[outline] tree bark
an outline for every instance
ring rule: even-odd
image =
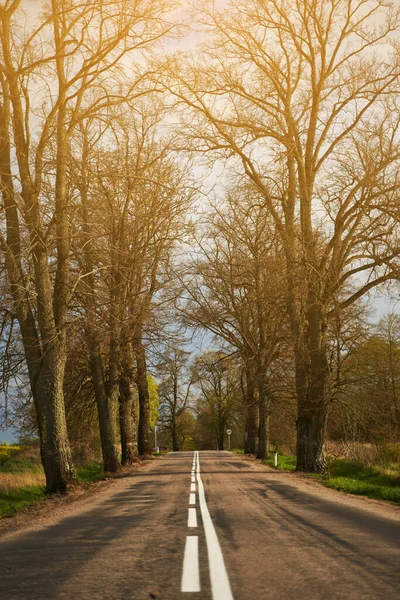
[[[225,425],[225,420],[219,416],[218,429],[217,441],[218,445],[218,450],[224,450],[224,445]]]
[[[46,477],[46,493],[65,492],[74,480],[74,472],[72,464],[65,417],[63,387],[65,364],[65,357],[58,343],[54,343],[47,351],[42,361],[40,372],[32,391],[37,411],[40,439],[41,458]]]
[[[269,431],[270,409],[270,402],[268,392],[266,377],[265,373],[261,372],[259,375],[259,383],[258,387],[259,393],[259,428],[258,443],[257,458],[261,460],[266,460],[269,455]]]
[[[245,446],[245,454],[255,455],[257,448],[258,426],[258,410],[255,389],[254,375],[251,368],[246,368],[246,423]]]
[[[307,313],[308,321],[308,335],[305,341],[305,350],[301,351],[300,344],[297,348],[296,363],[296,380],[298,403],[297,432],[297,470],[302,471],[321,473],[326,471],[326,461],[324,448],[326,433],[329,402],[328,386],[329,382],[329,366],[328,362],[325,337],[326,327],[326,319],[323,306],[320,302],[314,302],[309,308]]]
[[[134,359],[131,344],[125,343],[122,355],[122,369],[120,377],[119,388],[120,393],[119,402],[119,419],[121,440],[122,464],[123,466],[135,463],[139,460],[137,430],[137,417],[136,419],[137,409],[133,387],[134,381]]]
[[[179,440],[177,431],[176,414],[173,414],[172,417],[171,429],[172,433],[172,441],[173,451],[179,451],[180,449],[179,444]]]
[[[138,449],[140,455],[147,455],[152,453],[152,442],[150,436],[150,402],[147,377],[147,370],[145,350],[142,340],[141,331],[134,341],[134,352],[136,359],[136,382],[138,391],[139,403],[139,415],[138,438]]]
[[[120,390],[121,395],[120,400],[119,416],[121,440],[121,449],[122,457],[121,462],[123,466],[129,465],[138,462],[139,458],[137,439],[136,421],[134,416],[135,410],[133,393],[131,396],[131,389],[128,390],[127,382],[122,380]]]
[[[173,408],[171,417],[172,421],[171,423],[173,451],[180,451],[177,429],[177,418],[178,396],[178,373],[176,368],[173,378]]]

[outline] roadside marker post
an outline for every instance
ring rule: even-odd
[[[159,447],[157,445],[157,425],[155,425],[154,428],[155,444],[155,451],[158,455],[159,451]]]
[[[228,434],[228,449],[230,452],[230,446],[231,446],[230,442],[230,438],[232,431],[233,430],[229,429],[225,432]]]
[[[274,467],[277,467],[278,465],[278,453],[275,449],[274,454]]]

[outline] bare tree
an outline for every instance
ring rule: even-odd
[[[240,386],[240,367],[232,357],[220,351],[209,351],[198,357],[195,363],[196,382],[201,391],[198,403],[206,404],[210,413],[218,450],[224,450],[225,446],[224,442],[226,429],[232,423],[236,416],[238,405],[241,399]]]
[[[158,373],[161,381],[158,389],[160,406],[160,420],[162,427],[170,430],[172,437],[172,447],[173,451],[179,451],[180,449],[178,430],[179,419],[189,407],[190,395],[191,388],[193,381],[188,364],[190,353],[182,348],[176,346],[176,340],[174,340],[171,346],[167,348],[161,353],[158,365]]]
[[[5,209],[6,235],[1,238],[14,305],[21,330],[31,387],[39,423],[42,459],[45,471],[48,492],[64,491],[74,478],[67,435],[63,397],[63,384],[66,356],[66,332],[68,305],[71,293],[70,256],[72,210],[67,173],[71,139],[82,120],[129,95],[137,82],[138,69],[131,63],[132,84],[125,76],[125,85],[117,84],[123,76],[123,59],[136,50],[143,62],[143,49],[174,26],[162,22],[168,7],[162,2],[116,0],[75,2],[68,0],[61,2],[54,0],[40,7],[40,13],[26,21],[21,0],[8,0],[0,7],[0,40],[1,44],[0,81],[2,96],[0,110],[1,146],[0,150],[1,188]]]
[[[278,358],[286,320],[285,291],[280,274],[283,266],[273,222],[265,209],[259,195],[247,189],[234,188],[229,191],[225,206],[215,206],[204,236],[200,241],[201,257],[188,266],[188,274],[183,278],[187,302],[181,305],[182,315],[188,324],[205,329],[224,341],[240,356],[243,363],[246,382],[244,396],[247,409],[246,438],[246,451],[264,459],[268,455],[270,403],[269,382],[273,362]]]
[[[150,402],[148,384],[146,350],[146,327],[154,307],[154,297],[159,295],[169,278],[169,266],[174,248],[184,229],[185,216],[193,193],[186,185],[187,167],[172,150],[170,136],[160,129],[165,112],[160,101],[156,103],[147,99],[131,109],[113,110],[108,116],[106,126],[96,118],[82,133],[82,141],[74,158],[74,179],[81,203],[81,224],[77,236],[76,255],[81,274],[78,288],[85,315],[86,335],[98,408],[105,470],[115,470],[117,466],[117,438],[115,413],[119,396],[120,424],[123,461],[126,465],[137,458],[137,454],[149,454],[152,448],[150,433]],[[138,391],[139,413],[137,423],[133,391],[134,381]]]
[[[397,99],[400,70],[399,55],[392,36],[399,29],[400,11],[392,4],[374,0],[305,0],[293,2],[286,0],[235,0],[226,11],[217,10],[212,2],[200,4],[200,17],[213,36],[204,49],[204,60],[196,65],[189,59],[178,60],[165,86],[190,110],[185,122],[188,145],[192,139],[192,149],[229,161],[259,192],[273,219],[282,243],[286,266],[287,294],[295,356],[298,411],[297,426],[297,469],[309,471],[325,471],[324,447],[329,399],[329,371],[327,345],[327,328],[330,317],[350,305],[373,288],[399,276],[398,202],[399,180],[399,115]],[[339,296],[350,281],[357,287],[347,296]]]

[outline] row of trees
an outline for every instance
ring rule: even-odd
[[[169,276],[169,265],[176,240],[182,235],[184,216],[191,198],[184,164],[174,158],[170,136],[163,123],[163,106],[150,99],[155,86],[149,79],[150,55],[159,39],[173,35],[176,24],[169,19],[174,3],[142,0],[70,1],[40,4],[25,15],[21,0],[7,0],[0,8],[0,170],[3,217],[0,238],[11,305],[9,315],[16,320],[37,419],[48,492],[63,491],[75,480],[66,424],[64,386],[71,367],[82,384],[89,377],[96,405],[105,471],[115,471],[119,466],[119,437],[121,441],[123,464],[151,450],[149,431],[150,408],[145,346],[155,305]],[[139,421],[137,426],[133,392],[135,382],[139,399]],[[80,365],[73,355],[80,344],[86,349]],[[120,434],[116,432],[118,405]]]
[[[0,6],[0,183],[3,207],[0,240],[3,257],[4,364],[15,375],[25,363],[37,418],[48,491],[64,490],[74,481],[65,405],[81,410],[89,404],[97,419],[104,466],[108,472],[119,468],[119,446],[125,465],[150,450],[149,341],[157,352],[161,421],[170,429],[173,449],[182,445],[182,422],[193,428],[193,413],[202,429],[214,431],[219,448],[228,421],[245,430],[245,451],[266,458],[272,433],[288,419],[296,423],[297,469],[322,472],[326,467],[324,449],[331,407],[345,406],[343,374],[351,353],[350,330],[361,330],[356,317],[363,295],[399,279],[399,206],[400,164],[398,90],[400,75],[400,56],[396,39],[400,26],[400,10],[379,0],[233,0],[227,9],[217,9],[211,1],[201,2],[191,17],[199,22],[206,40],[194,56],[178,52],[160,58],[161,43],[181,34],[180,13],[169,0],[50,1],[24,15],[21,0],[7,0]],[[221,342],[216,352],[200,357],[180,380],[188,354],[164,343],[175,334],[177,320],[190,330],[202,330]],[[224,166],[224,178],[208,196],[208,206],[197,203],[195,227],[187,227],[204,171],[201,166]],[[336,433],[343,425],[340,411],[335,413]],[[21,347],[23,359],[7,362]],[[190,254],[183,259],[176,251],[177,246]]]
[[[179,56],[163,85],[182,107],[182,127],[185,131],[185,143],[212,160],[219,159],[229,164],[241,187],[248,188],[247,199],[257,196],[260,207],[266,211],[276,237],[285,296],[294,356],[297,409],[297,469],[309,471],[324,471],[326,467],[324,450],[330,401],[329,328],[332,320],[377,286],[399,278],[399,130],[398,89],[400,66],[396,35],[400,26],[400,11],[395,5],[377,0],[305,0],[298,2],[283,0],[234,0],[227,10],[218,10],[212,2],[200,3],[198,16],[209,35],[201,62]],[[263,400],[260,410],[260,455],[265,454],[265,422],[268,406]],[[248,424],[248,439],[252,440],[255,426]],[[259,341],[262,347],[264,336],[259,326]],[[263,240],[259,251],[267,251]]]

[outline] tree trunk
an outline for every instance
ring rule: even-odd
[[[41,457],[46,477],[46,493],[65,492],[70,484],[74,481],[74,471],[71,459],[65,415],[63,388],[65,365],[65,353],[58,343],[54,343],[47,351],[43,358],[39,375],[32,390],[37,413],[40,436]]]
[[[96,404],[98,411],[99,426],[104,472],[116,472],[119,468],[119,461],[115,426],[116,416],[115,412],[114,399],[107,394],[105,384],[101,354],[97,344],[97,340],[93,340],[93,334],[88,334],[88,340],[90,359],[90,366],[94,388]]]
[[[122,375],[120,382],[120,394],[119,417],[121,441],[122,465],[125,466],[139,461],[137,437],[136,416],[136,411],[132,383]]]
[[[179,442],[177,431],[176,416],[174,413],[172,416],[172,422],[171,426],[172,434],[172,439],[173,451],[180,451]]]
[[[139,458],[138,454],[137,425],[137,409],[133,387],[134,381],[134,358],[131,344],[125,340],[122,353],[122,367],[119,384],[119,418],[121,442],[122,465],[128,465],[137,462]]]
[[[329,399],[328,389],[329,379],[329,367],[325,340],[326,320],[323,307],[319,302],[311,304],[307,313],[308,321],[308,335],[303,347],[305,351],[301,351],[302,344],[298,345],[296,359],[296,380],[298,403],[297,434],[297,470],[302,471],[321,473],[326,471],[326,462],[324,448],[326,434]]]
[[[21,260],[21,238],[19,220],[11,171],[11,146],[7,127],[10,117],[8,104],[0,105],[0,176],[2,196],[5,210],[7,234],[6,247],[1,248],[5,254],[7,271],[14,308],[20,327],[24,350],[39,429],[41,448],[41,456],[46,478],[46,493],[65,492],[74,481],[74,472],[72,464],[66,424],[63,389],[63,382],[66,357],[65,350],[65,335],[58,336],[54,330],[54,321],[51,316],[51,288],[46,254],[42,250],[40,260],[34,260],[37,297],[36,312],[31,306],[31,296],[28,292]],[[30,235],[36,242],[35,257],[40,255],[39,247],[43,250],[36,233]],[[40,340],[39,327],[44,335],[44,344]],[[39,329],[35,321],[34,311],[38,314]],[[53,334],[48,334],[51,329]]]
[[[138,439],[138,449],[140,455],[152,454],[152,442],[150,436],[150,402],[147,377],[147,372],[146,357],[141,335],[135,339],[134,351],[136,358],[136,382],[138,391],[139,403],[139,416]]]
[[[225,427],[225,423],[224,419],[219,418],[218,429],[217,444],[218,442],[218,450],[224,450],[224,443]]]
[[[261,460],[266,460],[269,455],[269,430],[270,408],[270,403],[267,386],[266,378],[265,374],[261,371],[259,381],[259,437],[257,454],[257,458]]]
[[[255,386],[253,373],[248,369],[246,369],[246,422],[245,445],[245,454],[255,455],[257,447],[258,425],[258,409],[255,391]]]

